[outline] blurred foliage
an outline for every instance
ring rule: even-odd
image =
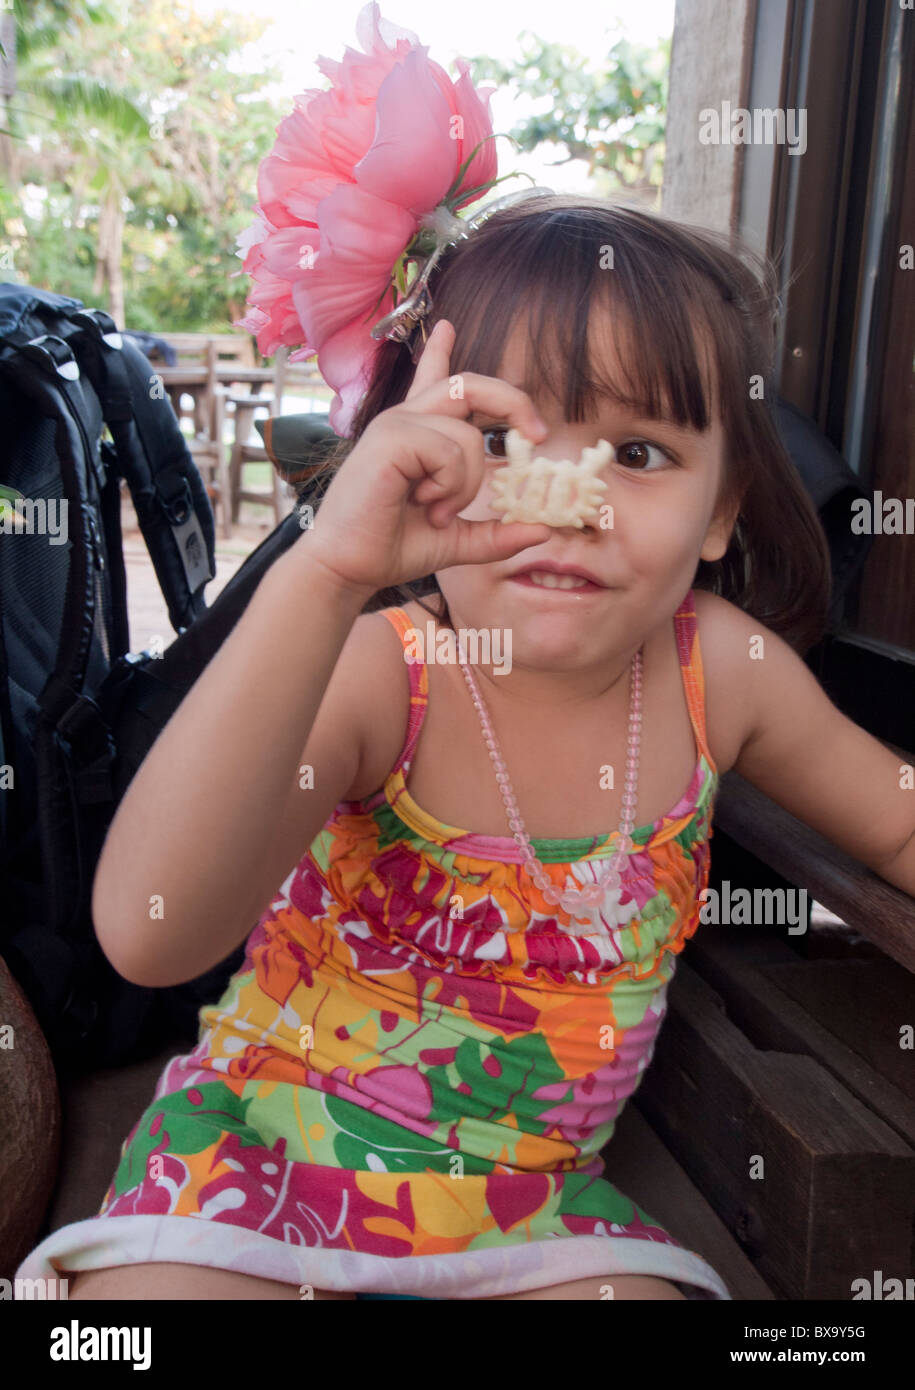
[[[602,197],[622,189],[656,198],[663,172],[670,39],[660,40],[654,48],[636,45],[621,37],[605,56],[593,64],[574,47],[546,41],[528,31],[519,34],[520,56],[509,63],[478,56],[471,64],[474,83],[494,82],[530,100],[543,102],[543,111],[519,122],[507,132],[516,140],[521,151],[530,152],[545,142],[551,142],[563,153],[553,162],[557,165],[580,159],[586,162],[594,193]]]
[[[16,85],[2,122],[11,134],[0,142],[0,210],[3,214],[3,241],[11,254],[16,278],[99,303],[132,328],[230,332],[232,319],[242,315],[249,281],[231,276],[240,269],[234,239],[252,221],[258,164],[274,142],[276,125],[288,111],[261,93],[280,74],[259,64],[251,74],[239,70],[239,52],[265,30],[268,21],[250,21],[224,12],[203,18],[189,5],[166,0],[16,1]]]
[[[238,273],[235,239],[252,221],[259,162],[268,152],[291,103],[269,99],[265,91],[281,74],[245,60],[245,50],[270,23],[223,12],[204,17],[186,0],[13,0],[12,17],[5,11],[5,51],[0,58],[0,279],[19,279],[106,307],[122,325],[148,331],[227,331],[243,312],[249,281]],[[595,193],[623,188],[656,194],[662,170],[669,41],[647,50],[621,40],[593,68],[577,50],[525,33],[518,58],[507,64],[480,56],[471,66],[475,83],[494,81],[544,106],[510,131],[524,152],[549,142],[561,153],[557,163],[585,159]]]

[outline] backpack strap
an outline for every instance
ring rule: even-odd
[[[55,442],[68,502],[77,501],[76,540],[71,546],[69,571],[56,665],[59,684],[69,689],[69,699],[49,698],[41,707],[52,720],[80,693],[84,682],[95,617],[94,569],[101,560],[100,540],[86,459],[93,459],[93,482],[105,481],[104,461],[95,459],[85,401],[79,388],[79,367],[68,345],[54,335],[44,335],[43,340],[11,341],[9,347],[0,346],[0,367],[23,395],[30,397],[42,415],[55,421]],[[68,532],[74,538],[74,521],[68,505]],[[35,372],[36,362],[43,370]]]
[[[85,865],[74,875],[68,855],[59,850],[73,814],[71,772],[62,770],[57,739],[61,722],[82,699],[96,621],[96,571],[104,560],[96,517],[98,477],[104,482],[104,464],[91,444],[94,431],[79,383],[80,369],[68,345],[54,334],[17,342],[22,335],[14,331],[0,347],[0,369],[41,414],[55,423],[55,445],[68,508],[67,521],[70,544],[63,612],[54,667],[38,694],[34,738],[36,778],[40,791],[38,799],[39,837],[49,856],[45,881],[49,926],[65,933],[86,885],[80,881],[87,870]],[[77,781],[86,760],[97,761],[100,730],[94,730],[87,742],[75,736],[67,760]],[[114,755],[109,742],[105,740],[105,753]]]
[[[221,591],[213,605],[188,630],[173,641],[162,654],[153,659],[148,652],[124,654],[114,665],[99,693],[99,704],[106,723],[117,732],[118,755],[115,794],[119,800],[158,734],[236,625],[268,568],[302,536],[299,516],[293,511],[265,537]]]
[[[98,309],[78,309],[67,314],[75,329],[71,340],[101,403],[103,415],[113,437],[118,467],[130,490],[140,527],[155,568],[174,629],[180,633],[206,610],[203,588],[215,575],[215,524],[207,492],[168,401],[149,394],[149,362],[131,341],[121,336],[109,314]]]
[[[32,355],[31,348],[47,347],[51,337],[66,343],[75,357],[74,377],[82,370],[93,387],[114,442],[113,455],[130,490],[141,528],[174,629],[180,633],[206,610],[202,589],[215,575],[215,523],[206,489],[163,391],[158,397],[150,393],[150,364],[134,343],[120,334],[113,319],[101,309],[85,309],[82,302],[27,287],[0,285],[0,339]],[[112,578],[123,595],[126,615],[126,579],[123,574],[118,491],[105,492],[103,470],[97,476],[110,552],[121,568]],[[95,468],[103,469],[112,449],[92,447],[91,431],[85,445]],[[70,404],[78,411],[82,394],[76,387]],[[35,328],[46,323],[53,332],[35,336]],[[119,650],[126,650],[130,640],[125,639]]]

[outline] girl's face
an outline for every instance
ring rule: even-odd
[[[554,528],[549,539],[496,563],[452,567],[436,575],[456,627],[511,629],[514,661],[546,671],[582,670],[639,644],[661,623],[670,619],[693,581],[699,558],[712,562],[724,555],[736,514],[715,517],[715,503],[722,477],[724,434],[718,417],[705,433],[642,416],[604,396],[598,416],[583,424],[567,424],[555,399],[539,398],[534,401],[550,431],[532,455],[577,461],[583,448],[605,438],[615,451],[599,476],[607,483],[602,515],[613,519],[578,527]],[[508,423],[473,413],[468,420],[482,432],[488,472],[475,498],[459,515],[472,521],[498,517],[491,509],[490,473],[506,462],[504,444]],[[538,587],[512,577],[540,560],[585,569],[600,587],[581,590]],[[511,384],[523,386],[524,324],[517,326],[506,348],[499,375]],[[607,342],[605,361],[616,378],[613,343]]]

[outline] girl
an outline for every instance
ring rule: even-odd
[[[826,542],[769,417],[774,297],[769,266],[758,273],[714,235],[599,200],[547,195],[501,210],[444,256],[429,282],[436,322],[417,364],[403,345],[388,342],[312,527],[270,570],[235,630],[158,739],[120,806],[97,870],[93,906],[98,936],[111,962],[129,981],[163,987],[199,976],[248,936],[245,965],[219,1002],[202,1010],[198,1047],[171,1060],[128,1140],[98,1217],[55,1231],[27,1258],[18,1275],[70,1274],[72,1298],[352,1298],[360,1294],[469,1299],[728,1299],[721,1277],[604,1178],[601,1153],[652,1055],[678,953],[697,928],[718,776],[731,767],[898,886],[915,891],[911,808],[898,787],[896,758],[833,707],[799,656],[821,633],[829,587]],[[612,444],[602,519],[582,528],[500,522],[489,506],[509,427],[551,459],[573,457],[602,438]],[[468,634],[491,636],[471,661]]]

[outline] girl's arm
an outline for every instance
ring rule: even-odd
[[[347,640],[366,601],[378,591],[455,565],[493,563],[549,538],[547,526],[468,520],[460,515],[479,490],[487,470],[481,434],[466,417],[484,409],[539,442],[548,431],[525,392],[496,378],[463,372],[458,397],[449,372],[454,326],[441,319],[428,337],[405,400],[373,417],[331,481],[321,503],[319,523],[270,568],[235,628],[167,724],[136,774],[110,826],[93,884],[92,911],[98,940],[116,970],[133,982],[161,987],[193,978],[224,958],[243,940],[275,891],[360,774],[370,734],[372,663],[359,660],[370,615],[365,615],[355,645]],[[299,784],[301,763],[314,765],[314,788]],[[336,670],[345,643],[348,651],[341,675]]]
[[[715,604],[715,622],[725,626],[716,636],[716,646],[726,645],[734,692],[727,692],[744,710],[747,729],[733,769],[793,815],[902,891],[915,897],[915,792],[910,769],[888,748],[843,714],[831,701],[802,659],[777,634],[720,597]]]
[[[127,979],[146,986],[166,986],[192,979],[225,958],[246,937],[273,894],[356,779],[364,746],[363,692],[366,673],[358,648],[369,617],[357,617],[370,593],[339,581],[308,549],[311,534],[300,537],[264,576],[238,623],[162,730],[131,782],[109,828],[93,884],[92,913],[98,939],[110,963]],[[302,763],[314,766],[313,789],[299,770]]]

